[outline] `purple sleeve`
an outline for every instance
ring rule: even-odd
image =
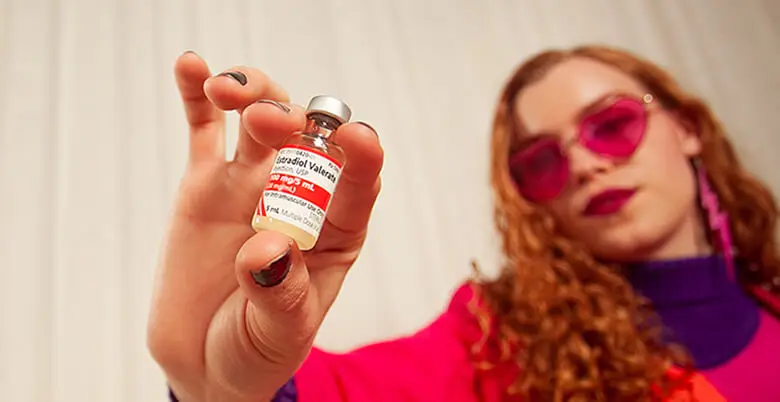
[[[298,392],[294,377],[293,377],[284,385],[278,390],[271,402],[298,402]]]
[[[298,402],[298,395],[297,388],[293,377],[289,381],[278,390],[271,402]],[[170,402],[180,402],[175,395],[169,387],[169,396]]]

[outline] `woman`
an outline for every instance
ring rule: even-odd
[[[496,197],[495,220],[502,237],[506,263],[499,279],[473,281],[458,290],[446,312],[418,334],[336,355],[309,347],[317,329],[361,243],[372,198],[352,187],[373,182],[373,176],[352,178],[343,199],[359,193],[364,206],[347,230],[330,230],[320,250],[305,258],[292,247],[273,275],[248,275],[257,266],[271,263],[276,235],[263,233],[229,242],[190,230],[199,250],[236,249],[245,240],[236,260],[237,285],[224,287],[218,304],[196,317],[189,340],[177,338],[186,311],[165,273],[178,270],[177,252],[189,251],[175,220],[159,284],[175,294],[157,296],[150,334],[151,352],[165,370],[174,393],[182,400],[369,401],[638,401],[643,400],[780,401],[780,347],[774,340],[780,338],[780,263],[774,237],[777,208],[769,191],[742,168],[720,125],[702,102],[689,95],[662,69],[625,51],[599,47],[540,53],[523,64],[505,86],[494,121],[492,182]],[[241,109],[246,136],[273,148],[285,130],[271,129],[269,102],[244,108],[239,103],[225,104],[228,81],[221,96],[212,77],[201,98],[185,95],[185,99],[208,99],[220,109]],[[375,149],[358,125],[341,128],[347,151]],[[192,294],[208,294],[210,284],[194,281]],[[344,227],[346,220],[335,201],[334,226]],[[330,255],[333,262],[321,263],[342,241],[348,253]],[[378,170],[382,159],[357,161]],[[214,265],[197,262],[205,272]]]

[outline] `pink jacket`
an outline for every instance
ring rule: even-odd
[[[418,402],[479,402],[474,389],[477,378],[469,348],[481,338],[481,332],[473,314],[468,309],[468,304],[472,299],[474,293],[470,286],[465,285],[457,290],[447,310],[432,323],[414,335],[399,339],[370,345],[345,354],[331,354],[315,348],[295,376],[300,402],[399,402],[403,401]],[[487,389],[500,390],[499,384],[491,384]],[[486,401],[498,401],[498,394]]]
[[[295,376],[299,402],[503,402],[501,394],[519,373],[514,365],[499,366],[489,371],[475,370],[470,350],[481,338],[481,331],[470,308],[470,303],[476,302],[473,289],[467,284],[457,290],[446,312],[424,329],[409,337],[370,345],[345,354],[332,354],[315,348]],[[708,402],[726,401],[701,375],[695,375],[692,380],[695,401]],[[771,310],[780,312],[780,302],[760,288],[754,288],[751,292]],[[673,396],[669,401],[686,401],[680,396]],[[487,353],[496,353],[488,349]]]

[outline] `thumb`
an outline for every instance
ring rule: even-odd
[[[320,308],[316,291],[311,285],[310,277],[303,256],[293,240],[282,234],[271,231],[262,231],[257,233],[246,242],[238,252],[235,264],[239,285],[249,301],[246,308],[246,329],[251,341],[261,354],[271,362],[285,365],[299,364],[309,351],[322,318],[323,313]]]

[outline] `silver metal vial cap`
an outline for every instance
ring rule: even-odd
[[[326,95],[314,96],[310,101],[306,111],[306,115],[317,114],[323,114],[335,119],[340,123],[343,124],[347,123],[351,117],[351,110],[344,102],[334,97]]]

